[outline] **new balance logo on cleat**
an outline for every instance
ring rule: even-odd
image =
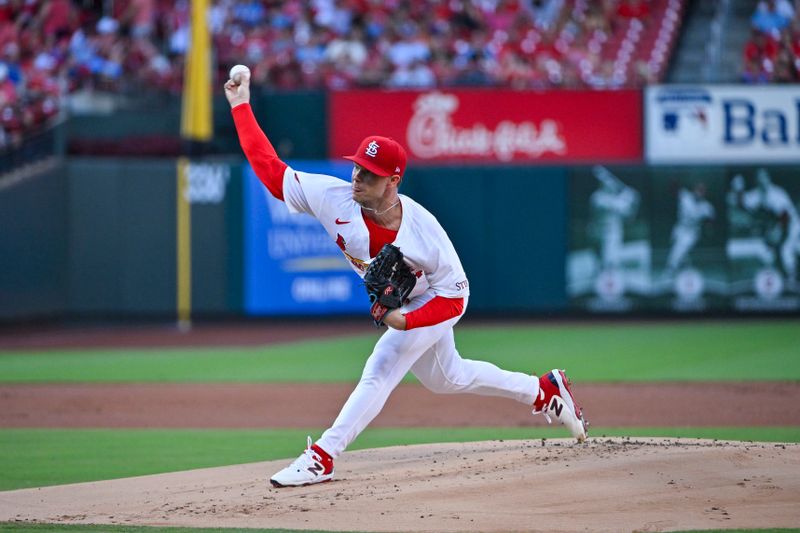
[[[563,370],[554,369],[543,376],[539,379],[539,392],[533,404],[533,414],[542,414],[551,423],[551,415],[568,428],[573,436],[580,442],[585,442],[588,424],[583,417],[582,411],[575,401],[570,388],[570,382]]]
[[[554,396],[552,399],[548,409],[555,412],[555,416],[560,419],[564,406],[563,402],[560,402],[558,397]]]
[[[274,487],[304,486],[329,481],[334,477],[333,460],[322,449],[312,444],[312,440],[308,436],[306,450],[291,464],[271,477],[270,482]]]

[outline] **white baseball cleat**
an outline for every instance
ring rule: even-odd
[[[333,461],[327,454],[315,445],[312,446],[312,440],[310,435],[307,439],[307,448],[300,456],[287,467],[276,473],[270,480],[271,484],[276,487],[302,486],[330,481],[334,477]]]
[[[550,424],[552,415],[569,429],[572,435],[580,442],[584,442],[587,436],[588,422],[584,419],[581,408],[576,403],[570,389],[571,384],[563,370],[554,369],[540,378],[540,387],[538,396],[533,405],[533,414],[542,413]]]

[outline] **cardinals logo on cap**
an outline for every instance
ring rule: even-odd
[[[376,141],[372,140],[368,145],[365,151],[365,153],[371,157],[375,157],[377,155],[379,146]]]
[[[391,138],[374,135],[370,135],[362,140],[357,149],[355,154],[344,158],[352,161],[378,176],[386,177],[394,175],[402,176],[406,168],[407,156],[403,147]]]

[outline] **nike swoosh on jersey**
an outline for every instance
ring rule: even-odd
[[[341,221],[338,217],[335,221],[336,224],[339,225],[348,224],[351,222],[349,221]]]

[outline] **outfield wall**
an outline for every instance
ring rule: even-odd
[[[101,318],[170,318],[175,316],[177,291],[177,161],[160,159],[140,160],[105,158],[72,158],[53,170],[0,189],[0,320],[52,317]],[[240,159],[234,161],[216,160],[193,165],[190,188],[184,191],[191,203],[191,290],[193,307],[199,315],[234,315],[242,312],[242,204]]]
[[[68,306],[68,263],[69,259],[68,210],[68,181],[62,167],[23,177],[14,183],[0,188],[0,282],[0,319],[12,319],[64,313]]]
[[[472,90],[255,94],[252,107],[280,154],[300,169],[348,178],[350,168],[339,160],[368,130],[389,133],[409,147],[409,170],[401,191],[417,199],[437,216],[455,243],[471,282],[470,310],[485,313],[617,314],[800,313],[800,215],[800,87],[655,86],[643,91],[569,91],[531,92]],[[237,157],[191,161],[183,182],[173,158],[70,157],[57,168],[21,179],[0,175],[0,320],[44,316],[107,317],[174,317],[178,299],[196,315],[259,316],[363,312],[366,302],[362,287],[334,244],[313,221],[288,216],[281,203],[269,197],[243,160],[226,104],[217,97],[214,146]],[[67,126],[70,139],[123,151],[177,135],[176,105],[73,120]]]
[[[790,247],[795,229],[772,216],[760,202],[765,173],[774,196],[782,189],[790,200],[800,199],[800,183],[794,166],[543,166],[439,166],[411,166],[401,191],[426,205],[439,219],[456,246],[471,282],[471,311],[484,313],[619,314],[665,313],[798,313],[798,287],[789,283],[787,270],[800,251]],[[177,161],[76,158],[53,170],[0,190],[1,254],[0,316],[3,320],[45,316],[98,317],[173,317],[176,309],[179,252],[177,242],[178,190]],[[236,159],[191,162],[188,186],[181,191],[191,207],[191,307],[195,316],[257,316],[342,313],[357,314],[367,306],[363,289],[333,242],[311,218],[289,216],[284,205],[267,194],[246,163]],[[350,166],[337,162],[294,162],[296,168],[346,177]]]

